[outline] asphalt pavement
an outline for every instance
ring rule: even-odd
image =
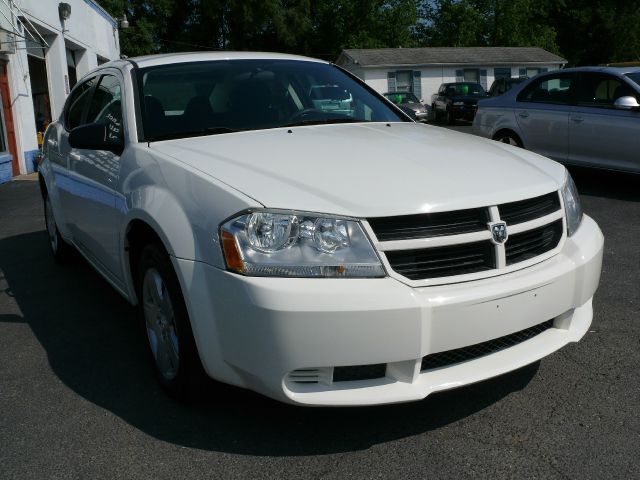
[[[590,331],[580,343],[571,345],[533,365],[488,381],[432,396],[418,403],[364,408],[303,408],[280,404],[247,391],[226,387],[214,388],[195,404],[178,404],[168,399],[153,380],[134,310],[80,258],[65,267],[55,264],[48,249],[38,185],[33,177],[0,185],[0,479],[111,478],[142,479],[187,478],[320,478],[324,479],[417,478],[640,478],[640,176],[572,169],[586,212],[597,220],[605,235],[605,256],[601,284],[594,301],[595,317]]]

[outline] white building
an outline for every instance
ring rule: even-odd
[[[67,96],[77,79],[100,64],[120,57],[117,23],[95,0],[66,0],[62,3],[55,0],[0,0],[0,94],[2,105],[0,117],[0,184],[15,175],[32,172],[34,168],[33,160],[38,150],[38,132],[43,132],[48,123],[60,115]]]
[[[478,82],[486,89],[490,87],[495,78],[506,77],[532,76],[545,71],[562,68],[567,60],[540,48],[526,47],[429,47],[423,48],[349,49],[342,52],[335,63],[355,74],[380,93],[392,91],[411,91],[426,103],[430,103],[431,95],[436,93],[441,83],[460,81]]]

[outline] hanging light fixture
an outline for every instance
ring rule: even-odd
[[[58,4],[59,17],[61,21],[65,21],[69,19],[71,15],[71,5],[67,3],[62,3],[62,2]]]

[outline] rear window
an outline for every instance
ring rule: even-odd
[[[640,86],[640,72],[636,72],[627,74],[625,75],[629,78],[638,85]]]
[[[553,104],[568,104],[570,101],[570,95],[573,79],[572,75],[563,74],[561,75],[546,76],[536,80],[528,86],[519,95],[517,100],[522,102]]]
[[[413,93],[409,92],[390,92],[384,94],[388,99],[397,104],[408,103],[419,103],[419,101]]]
[[[480,84],[472,83],[459,83],[455,84],[451,84],[446,87],[446,93],[450,95],[470,95],[481,96],[486,94],[483,88]]]

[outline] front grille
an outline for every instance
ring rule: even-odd
[[[421,371],[425,371],[448,366],[476,359],[517,345],[531,339],[545,331],[553,327],[553,319],[520,331],[495,339],[469,346],[447,351],[431,354],[423,357],[421,365]]]
[[[509,225],[526,222],[552,213],[560,209],[560,202],[558,192],[553,192],[546,195],[520,201],[503,204],[498,207],[501,220],[505,221]]]
[[[415,250],[390,251],[386,252],[387,258],[393,270],[412,280],[442,277],[480,272],[495,268],[495,257],[493,244],[487,241]]]
[[[558,246],[563,234],[560,197],[558,191],[532,198],[498,205],[453,211],[401,216],[370,218],[368,222],[391,268],[396,272],[411,280],[423,280],[483,272],[503,268],[536,257],[552,250]],[[491,221],[505,221],[507,228],[549,216],[547,225],[515,234],[511,234],[504,245],[494,245],[490,239],[489,225]],[[387,243],[393,241],[406,245],[405,249],[397,249],[398,245]],[[428,242],[419,242],[420,239],[434,239]],[[462,234],[475,234],[464,238]],[[460,243],[463,238],[470,243]]]
[[[379,241],[399,240],[461,234],[485,230],[489,219],[486,207],[448,212],[430,213],[413,215],[386,217],[372,218],[368,219],[370,225]]]
[[[531,230],[520,233],[510,236],[505,244],[506,264],[510,265],[528,260],[542,254],[554,249],[558,244],[562,236],[563,230],[563,225],[562,220],[558,220],[550,224]]]

